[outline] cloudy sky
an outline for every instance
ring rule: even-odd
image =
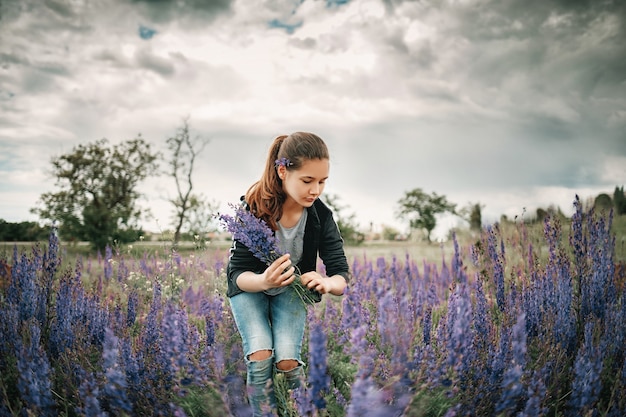
[[[617,0],[429,0],[418,1],[386,0],[0,0],[0,217],[8,221],[37,220],[29,211],[43,192],[55,191],[50,158],[72,151],[74,146],[107,137],[113,144],[141,135],[160,150],[188,116],[192,135],[211,140],[194,175],[198,191],[223,205],[235,201],[260,174],[269,145],[276,135],[302,130],[315,132],[325,139],[331,151],[331,176],[325,192],[335,194],[364,228],[371,223],[403,227],[395,217],[398,199],[414,187],[443,195],[461,207],[475,201],[483,205],[483,219],[488,222],[555,204],[569,215],[575,194],[588,198],[626,184],[626,2]],[[144,205],[152,208],[153,219],[145,222],[146,229],[155,230],[169,223],[170,208],[164,200],[173,193],[174,183],[165,177],[143,183]]]

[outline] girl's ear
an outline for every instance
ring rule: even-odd
[[[280,165],[275,169],[277,169],[277,173],[279,178],[282,180],[284,180],[286,171],[286,167],[284,165]]]

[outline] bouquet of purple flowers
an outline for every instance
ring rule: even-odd
[[[255,216],[242,205],[231,205],[235,211],[235,215],[221,214],[218,217],[221,222],[232,235],[233,239],[246,246],[253,255],[267,265],[269,265],[274,261],[284,254],[280,250],[277,238],[265,221]],[[314,303],[319,300],[319,293],[307,288],[302,284],[298,268],[294,264],[296,277],[291,285],[305,305]]]

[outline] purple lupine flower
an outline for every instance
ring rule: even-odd
[[[56,296],[55,311],[55,316],[50,331],[50,351],[56,356],[63,353],[67,349],[74,345],[74,328],[75,312],[74,287],[71,279],[66,276],[60,281]]]
[[[377,326],[378,332],[381,337],[381,342],[385,344],[393,345],[394,338],[398,336],[397,331],[398,330],[395,325],[399,313],[396,310],[392,291],[388,291],[378,299],[378,306],[377,313],[378,311]]]
[[[326,331],[330,338],[340,342],[345,339],[345,334],[343,334],[343,330],[341,327],[341,322],[339,318],[341,314],[338,307],[339,305],[338,303],[330,302],[325,304],[323,315],[323,321]]]
[[[502,388],[502,393],[499,401],[496,407],[496,412],[500,413],[507,410],[507,415],[511,415],[518,411],[518,403],[524,392],[524,388],[522,382],[522,378],[526,364],[526,343],[527,339],[524,313],[520,313],[512,331],[512,345],[511,349],[512,353],[510,361],[503,375]]]
[[[47,318],[47,307],[51,300],[52,286],[58,266],[60,262],[58,254],[59,248],[59,242],[54,230],[49,234],[48,250],[44,253],[42,264],[43,273],[38,286],[36,312],[35,314],[41,326],[45,326]]]
[[[467,275],[463,269],[463,265],[460,251],[458,242],[456,237],[456,233],[453,232],[452,237],[453,242],[454,252],[452,259],[451,266],[453,276],[457,279],[458,282],[465,283],[467,282]]]
[[[350,403],[347,410],[346,417],[390,417],[393,416],[386,411],[385,403],[382,392],[377,388],[375,383],[370,376],[365,378],[357,378],[352,386]]]
[[[158,319],[161,309],[161,299],[160,284],[155,281],[153,288],[153,296],[149,311],[146,320],[147,322],[143,332],[142,339],[143,346],[149,352],[153,351],[156,347],[160,336],[160,332],[158,324]]]
[[[570,354],[574,352],[577,341],[576,314],[573,308],[573,294],[574,292],[571,277],[569,270],[569,260],[561,260],[561,264],[557,271],[556,298],[555,310],[556,318],[554,326],[556,341]]]
[[[126,376],[119,363],[119,339],[116,337],[111,329],[106,327],[103,346],[103,370],[105,381],[102,395],[106,398],[107,408],[116,415],[122,414],[122,412],[131,412],[132,408],[126,392],[127,385]]]
[[[28,259],[24,253],[20,259],[19,263],[15,265],[12,273],[16,270],[18,274],[17,278],[18,294],[17,306],[19,305],[20,321],[27,321],[31,318],[35,317],[37,302],[37,271],[35,261]]]
[[[119,258],[119,262],[117,270],[117,282],[121,282],[128,277],[129,274],[129,270],[125,263],[124,259],[121,255]]]
[[[41,416],[52,416],[57,414],[54,409],[55,405],[52,397],[51,370],[50,363],[46,354],[40,344],[41,334],[41,330],[37,322],[31,322],[29,329],[30,340],[28,345],[21,345],[19,355],[17,361],[18,378],[17,387],[21,398],[29,414]]]
[[[60,263],[59,254],[58,256],[59,248],[59,240],[54,230],[52,230],[49,236],[48,245],[48,250],[44,256],[44,260],[43,262],[46,274],[52,277],[54,276],[58,267]]]
[[[447,351],[448,356],[447,361],[448,365],[453,367],[459,374],[463,374],[468,370],[469,362],[471,358],[471,345],[473,338],[471,326],[472,308],[468,292],[465,284],[458,284],[454,291],[451,295],[448,304],[447,322],[448,336],[446,339]]]
[[[100,393],[98,385],[93,374],[85,372],[79,365],[78,377],[81,382],[78,389],[79,399],[82,404],[75,410],[78,415],[84,416],[107,417],[108,413],[104,412],[101,408],[98,398]]]
[[[625,353],[626,339],[626,326],[623,325],[626,323],[626,292],[621,297],[622,301],[614,303],[611,308],[607,310],[605,325],[605,330],[602,334],[601,342],[606,356],[626,357]],[[624,379],[625,383],[626,386],[626,379]]]
[[[518,414],[518,417],[533,417],[542,415],[546,415],[547,411],[545,407],[541,406],[547,390],[543,378],[542,373],[536,370],[532,373],[532,377],[527,390],[527,400],[523,411]]]
[[[348,401],[342,393],[337,387],[333,387],[332,391],[332,395],[336,402],[342,409],[346,409],[348,405]]]
[[[233,239],[239,242],[249,249],[256,258],[268,265],[278,258],[282,255],[279,248],[278,241],[274,234],[265,221],[257,217],[251,212],[245,209],[243,205],[233,206],[235,213],[235,217],[225,214],[220,214],[219,219],[229,232],[233,235]]]
[[[570,245],[573,251],[574,259],[574,264],[576,271],[578,277],[582,277],[586,268],[584,267],[587,250],[587,241],[583,231],[583,210],[582,203],[578,195],[576,195],[574,203],[575,211],[571,218],[571,224]]]
[[[594,406],[598,399],[602,388],[602,383],[600,378],[603,366],[603,355],[598,346],[594,346],[593,340],[594,322],[590,321],[585,324],[584,335],[584,343],[579,350],[574,365],[574,378],[572,382],[572,394],[570,400],[573,414],[583,415]]]
[[[125,324],[125,320],[124,316],[122,312],[122,306],[119,304],[115,304],[112,315],[112,320],[111,327],[116,330],[122,329],[123,328]]]
[[[127,303],[126,326],[131,327],[135,323],[137,311],[138,298],[138,294],[136,290],[132,290],[129,295]]]
[[[147,252],[146,252],[140,261],[140,270],[143,275],[148,276],[153,276],[154,272],[153,268],[150,267],[148,263]]]
[[[496,234],[498,230],[497,224],[493,227],[490,226],[487,228],[488,232],[487,244],[489,257],[493,268],[493,278],[496,289],[496,298],[497,304],[501,311],[504,311],[505,307],[505,287],[504,278],[503,253],[499,254],[498,253],[496,245]]]
[[[482,279],[477,277],[475,284],[475,298],[476,300],[473,312],[473,325],[476,348],[478,351],[482,351],[488,347],[491,341],[492,329],[492,325],[488,310],[488,305],[486,297],[483,290]]]
[[[502,377],[506,369],[506,358],[508,358],[511,341],[511,328],[508,326],[504,326],[501,331],[498,347],[496,351],[492,353],[490,368],[489,385],[494,387],[502,385]]]
[[[162,336],[160,349],[164,356],[166,367],[166,372],[169,372],[171,377],[174,378],[180,372],[185,369],[188,364],[187,352],[188,354],[186,332],[188,325],[187,318],[183,310],[177,308],[172,303],[168,302],[165,307],[162,320]]]
[[[7,359],[15,355],[15,344],[20,338],[19,329],[20,331],[19,312],[12,304],[8,303],[4,306],[0,305],[0,369],[5,369]]]
[[[199,314],[205,317],[205,334],[207,345],[212,347],[216,342],[216,333],[219,324],[222,318],[224,305],[224,299],[220,296],[213,296],[211,297],[204,297],[201,303]]]
[[[121,342],[121,357],[124,370],[125,370],[126,378],[129,384],[129,388],[139,387],[140,383],[139,366],[137,362],[137,358],[133,354],[133,350],[131,341],[130,337],[124,337]]]
[[[106,281],[109,281],[112,276],[113,272],[113,257],[112,248],[107,244],[105,248],[105,253],[103,269],[104,269],[104,277]]]
[[[612,217],[610,217],[606,223],[604,218],[594,219],[594,216],[588,215],[588,224],[590,248],[589,254],[591,261],[591,279],[588,283],[589,287],[588,293],[590,294],[590,311],[598,318],[603,319],[608,304],[615,302],[616,294],[613,280],[614,274],[614,263],[612,258],[614,250],[614,236],[612,239],[610,230],[611,228]]]
[[[13,251],[12,262],[12,266],[10,279],[9,284],[6,295],[6,299],[9,304],[16,306],[19,304],[19,276],[18,269],[19,267],[18,262],[19,258],[18,254],[17,245],[14,245]]]
[[[108,310],[108,306],[102,307],[99,302],[98,297],[93,295],[86,298],[85,310],[84,311],[88,331],[93,345],[99,347],[103,346],[106,333],[106,329],[110,321],[110,315]]]
[[[303,386],[298,389],[291,390],[290,394],[295,403],[298,414],[298,416],[305,417],[315,417],[318,415],[317,410],[314,404],[314,401],[311,397],[311,391],[307,386]]]
[[[368,329],[366,324],[363,324],[358,327],[353,329],[351,333],[350,347],[350,354],[355,358],[359,357],[359,355],[364,356],[369,350],[369,342],[367,339],[367,333]]]
[[[533,267],[532,261],[530,264],[531,269],[529,279],[523,284],[522,293],[522,297],[523,309],[526,314],[526,319],[527,333],[528,337],[533,338],[540,335],[542,319],[544,311],[541,293],[541,280],[543,279],[540,275],[537,269]]]
[[[432,328],[432,307],[428,306],[425,311],[423,318],[422,330],[423,332],[423,344],[426,346],[430,345]]]
[[[330,377],[327,371],[327,359],[326,336],[320,320],[315,320],[311,323],[309,343],[309,373],[308,382],[311,389],[311,396],[315,407],[319,410],[326,408],[326,402],[324,398],[324,394],[329,392],[330,384]]]

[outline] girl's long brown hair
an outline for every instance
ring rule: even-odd
[[[329,159],[329,153],[326,145],[322,139],[314,134],[306,132],[295,132],[289,135],[282,135],[275,138],[269,150],[265,168],[260,180],[256,182],[248,189],[245,198],[253,214],[262,219],[274,230],[278,229],[277,221],[282,217],[282,206],[286,199],[281,180],[278,175],[275,161],[285,158],[291,163],[286,167],[289,171],[301,168],[303,162],[314,159]]]

